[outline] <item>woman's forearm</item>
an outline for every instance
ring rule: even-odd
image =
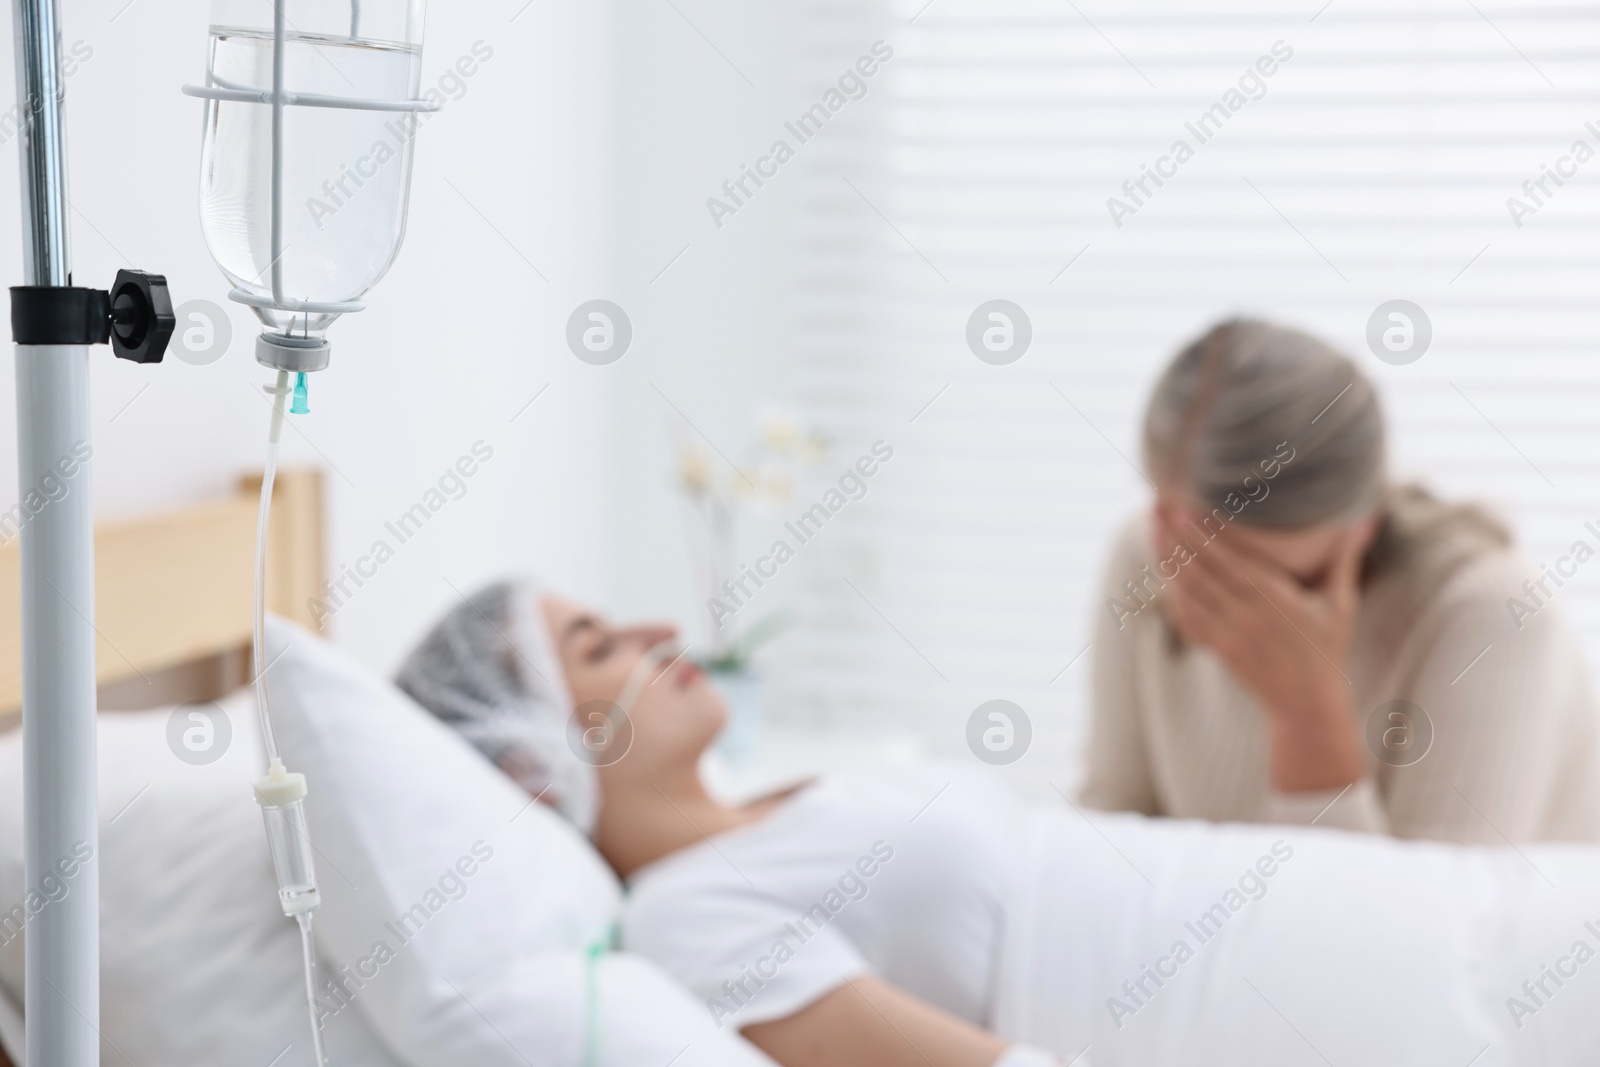
[[[1364,770],[1357,730],[1348,695],[1341,691],[1321,694],[1308,693],[1292,707],[1275,709],[1270,713],[1270,776],[1273,787],[1281,793],[1299,793],[1341,788],[1359,780]]]
[[[1007,1050],[1006,1041],[928,1005],[871,975],[855,977],[805,1008],[785,1018],[744,1027],[743,1036],[785,1067],[990,1067]]]

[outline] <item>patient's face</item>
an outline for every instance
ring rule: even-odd
[[[685,770],[693,772],[701,755],[723,728],[727,709],[719,693],[710,685],[704,671],[685,657],[652,666],[628,717],[633,739],[625,757],[598,767],[603,792],[609,783],[633,778],[643,781]],[[616,626],[580,604],[549,595],[540,603],[547,627],[555,643],[574,703],[580,708],[589,701],[616,701],[634,671],[654,646],[677,638],[676,628],[663,624]]]

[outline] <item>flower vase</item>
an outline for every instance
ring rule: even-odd
[[[739,767],[753,756],[759,744],[761,730],[763,689],[761,680],[756,673],[746,668],[712,670],[710,675],[713,683],[724,696],[728,712],[727,723],[717,742],[718,751],[731,767]]]

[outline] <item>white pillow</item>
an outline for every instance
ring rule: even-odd
[[[178,759],[167,740],[172,709],[138,713],[107,712],[98,719],[103,1064],[193,1064],[262,1067],[289,1047],[274,1067],[309,1067],[312,1060],[297,927],[279,910],[261,816],[250,789],[264,765],[252,698],[243,690],[218,705],[231,727],[231,739],[217,761],[199,767]],[[7,914],[24,901],[21,730],[0,736],[0,908]],[[18,1010],[23,1002],[23,933],[0,946],[0,1033],[14,1062],[22,1063]],[[395,1063],[375,1042],[363,1021],[354,1014],[334,1020],[324,1032],[331,1056],[343,1067],[391,1067]],[[191,725],[185,710],[179,724]]]
[[[756,1067],[771,1062],[742,1040],[717,1030],[704,1010],[654,966],[634,956],[606,953],[590,964],[586,952],[608,940],[620,899],[619,883],[588,842],[560,817],[528,796],[461,738],[384,681],[377,679],[318,638],[280,619],[268,620],[268,683],[278,738],[287,765],[309,779],[308,814],[323,902],[316,932],[327,953],[349,968],[347,992],[335,998],[363,1013],[399,1056],[418,1064],[529,1067],[582,1064],[591,1024],[598,1034],[598,1064],[607,1066]]]

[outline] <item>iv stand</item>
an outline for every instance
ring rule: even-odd
[[[30,887],[77,848],[93,857],[79,867],[66,894],[26,920],[26,1067],[95,1067],[99,1062],[99,852],[97,834],[95,643],[93,595],[93,534],[89,470],[84,463],[62,498],[46,505],[21,531],[25,860],[25,884]],[[71,286],[59,32],[55,0],[14,0],[21,161],[25,280],[29,286]],[[18,345],[15,349],[19,456],[19,492],[24,494],[90,438],[88,344]]]
[[[28,910],[25,922],[25,1067],[97,1067],[99,1060],[99,863],[97,831],[96,716],[93,532],[90,486],[89,358],[92,345],[110,343],[116,356],[142,363],[160,362],[176,322],[163,276],[120,270],[111,291],[72,286],[58,26],[56,0],[13,0],[18,103],[25,284],[11,290],[11,323],[15,346],[19,489],[22,498],[21,573],[25,883],[31,898],[48,876],[67,886],[65,894]],[[60,497],[38,491],[59,483],[67,487]]]

